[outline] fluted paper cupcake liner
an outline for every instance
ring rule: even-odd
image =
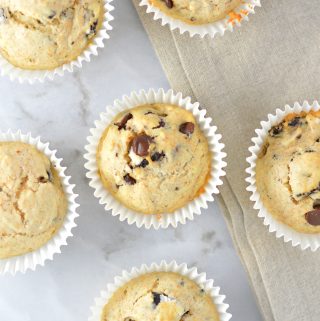
[[[284,242],[290,242],[294,247],[299,246],[303,250],[310,248],[312,251],[316,251],[320,246],[320,234],[315,234],[301,233],[284,224],[273,217],[264,206],[260,198],[260,194],[257,190],[256,183],[256,161],[262,146],[268,134],[268,131],[275,125],[281,123],[285,116],[292,113],[296,113],[298,114],[302,112],[317,111],[320,109],[319,103],[316,100],[311,106],[306,100],[301,106],[298,102],[294,103],[293,107],[286,105],[284,110],[276,109],[275,114],[268,114],[268,121],[261,121],[261,128],[255,130],[257,135],[252,139],[253,144],[249,149],[251,156],[246,159],[250,166],[246,169],[246,173],[250,175],[246,180],[249,184],[247,190],[252,193],[250,200],[254,202],[254,209],[258,209],[258,216],[262,218],[264,225],[268,226],[269,232],[274,232],[277,239],[278,238],[283,238]]]
[[[190,97],[183,98],[182,93],[174,93],[172,89],[166,92],[162,89],[157,90],[151,89],[147,91],[132,92],[129,96],[124,96],[122,100],[116,100],[113,106],[107,106],[106,111],[100,114],[100,120],[95,122],[95,127],[90,130],[91,135],[87,139],[89,143],[85,148],[87,152],[84,156],[86,160],[85,167],[88,171],[87,176],[90,180],[89,185],[95,190],[93,195],[99,199],[100,204],[105,205],[105,210],[111,210],[113,217],[118,215],[121,221],[127,220],[129,224],[136,224],[139,228],[143,226],[148,229],[153,226],[155,229],[162,228],[166,228],[170,226],[176,227],[180,223],[185,224],[188,219],[193,220],[196,215],[201,215],[201,209],[208,207],[207,203],[214,200],[213,195],[219,193],[218,186],[222,184],[221,177],[225,175],[223,168],[227,165],[223,160],[227,155],[223,152],[224,144],[220,143],[221,135],[216,133],[218,127],[211,125],[212,118],[206,116],[206,109],[199,110],[199,103],[192,103]],[[167,213],[159,215],[149,215],[136,212],[124,206],[111,195],[104,186],[99,175],[96,157],[97,150],[100,139],[104,131],[118,113],[136,106],[153,103],[166,103],[180,106],[193,113],[196,120],[208,141],[210,151],[212,155],[210,178],[203,193],[185,206],[172,213]]]
[[[53,80],[57,76],[63,76],[67,72],[73,73],[77,68],[82,68],[83,62],[90,62],[92,57],[98,55],[98,49],[104,47],[104,40],[110,38],[109,33],[113,28],[110,24],[114,19],[111,13],[115,8],[111,5],[112,0],[104,0],[104,14],[103,21],[99,30],[96,36],[92,40],[91,44],[74,60],[61,66],[51,70],[29,70],[20,68],[13,65],[0,54],[0,74],[3,76],[9,76],[10,80],[13,81],[17,80],[21,83],[27,82],[33,84],[36,82],[43,82],[48,79]]]
[[[121,276],[119,276],[114,279],[114,283],[108,284],[105,290],[101,291],[100,296],[95,299],[95,304],[91,308],[92,314],[88,321],[101,321],[102,312],[104,307],[116,291],[131,280],[148,273],[157,272],[174,272],[186,277],[198,284],[200,288],[204,289],[206,293],[210,295],[217,309],[221,321],[229,321],[233,315],[227,312],[229,305],[224,303],[226,296],[220,294],[220,288],[215,286],[214,285],[214,280],[210,279],[208,280],[205,273],[199,273],[195,267],[189,268],[185,262],[179,265],[174,261],[167,263],[163,261],[159,264],[153,263],[149,266],[144,264],[139,268],[135,267],[130,270],[132,271],[123,271]]]
[[[247,21],[249,20],[248,16],[255,13],[255,7],[261,7],[261,0],[245,0],[236,8],[223,19],[211,23],[199,25],[194,25],[188,24],[180,20],[171,17],[163,12],[159,9],[149,3],[149,0],[141,0],[139,4],[141,6],[145,6],[147,7],[146,11],[153,14],[153,20],[160,20],[162,26],[168,25],[171,31],[178,29],[181,35],[186,32],[192,37],[198,35],[202,38],[208,35],[213,38],[218,34],[222,37],[226,31],[233,31],[235,26],[240,27],[243,21]]]
[[[26,254],[5,259],[0,259],[0,275],[3,275],[7,273],[14,275],[18,272],[24,273],[28,270],[35,270],[38,265],[44,266],[46,260],[53,260],[54,254],[61,253],[61,248],[63,245],[67,245],[67,239],[73,235],[71,231],[76,225],[75,220],[78,216],[76,210],[79,205],[75,202],[78,195],[73,192],[75,185],[70,183],[70,176],[66,176],[65,172],[66,168],[62,166],[62,159],[56,156],[56,150],[51,150],[49,147],[49,143],[43,143],[40,139],[40,137],[33,138],[30,133],[26,134],[22,134],[20,130],[14,133],[10,130],[5,133],[0,133],[0,141],[17,141],[31,144],[46,155],[54,166],[60,178],[68,203],[67,212],[63,224],[53,237],[45,244],[40,248],[32,252]]]

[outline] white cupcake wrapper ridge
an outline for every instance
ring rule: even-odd
[[[249,21],[248,14],[255,14],[255,7],[261,7],[261,0],[246,0],[242,2],[239,6],[232,11],[233,15],[232,16],[228,15],[224,19],[214,22],[206,24],[200,25],[191,25],[177,19],[171,17],[166,14],[159,9],[149,3],[149,0],[141,0],[139,4],[141,6],[147,6],[146,13],[153,13],[153,20],[160,20],[162,26],[168,25],[171,31],[178,29],[181,35],[186,32],[192,37],[198,35],[202,38],[208,35],[213,38],[218,34],[222,37],[226,31],[233,31],[235,26],[240,27],[243,21]]]
[[[63,76],[67,72],[73,73],[76,68],[82,68],[83,62],[90,62],[92,56],[98,56],[98,48],[103,48],[105,39],[110,39],[109,32],[113,29],[109,22],[115,20],[111,14],[114,8],[111,4],[112,0],[104,0],[104,16],[103,21],[99,30],[96,36],[92,39],[92,43],[74,60],[52,70],[28,70],[17,67],[13,65],[0,55],[0,72],[1,76],[9,76],[11,81],[18,80],[20,84],[26,82],[33,84],[36,82],[43,82],[48,79],[53,80],[57,76]]]
[[[129,96],[125,96],[120,100],[115,101],[113,106],[107,106],[106,111],[100,114],[100,120],[95,122],[95,127],[90,130],[91,135],[87,139],[89,143],[85,148],[87,152],[84,156],[86,160],[85,167],[88,170],[86,174],[90,181],[89,184],[94,190],[94,196],[98,198],[100,204],[105,205],[105,210],[111,210],[112,216],[119,216],[120,221],[127,220],[128,224],[135,224],[139,228],[143,226],[148,229],[152,227],[156,229],[162,228],[166,228],[170,226],[177,227],[178,223],[185,224],[188,219],[193,220],[196,215],[201,215],[201,209],[208,207],[207,203],[214,200],[212,195],[219,193],[218,186],[223,184],[221,179],[225,174],[224,168],[227,164],[223,159],[227,156],[223,151],[224,145],[220,141],[222,136],[216,133],[218,127],[211,125],[212,118],[206,116],[206,110],[199,110],[199,103],[192,103],[190,97],[183,98],[182,93],[174,93],[172,89],[166,92],[162,89],[157,90],[151,89],[147,91],[132,92]],[[154,103],[166,103],[180,106],[193,113],[200,127],[207,139],[209,144],[209,148],[212,154],[212,163],[210,177],[203,193],[185,206],[172,213],[160,214],[162,216],[142,214],[129,209],[116,200],[107,190],[103,185],[98,172],[98,166],[96,160],[96,154],[100,138],[106,128],[112,121],[117,114],[125,110],[141,105]]]
[[[27,143],[33,145],[47,156],[55,167],[59,175],[68,203],[67,212],[63,224],[54,236],[45,244],[37,250],[26,254],[6,259],[0,259],[0,275],[3,275],[7,273],[14,275],[18,272],[24,273],[28,270],[35,270],[38,265],[44,266],[46,260],[53,260],[54,254],[61,253],[61,248],[63,245],[67,245],[67,239],[73,235],[71,231],[76,225],[75,220],[78,216],[76,210],[79,205],[75,202],[78,195],[73,192],[75,185],[70,183],[70,176],[66,176],[65,173],[66,167],[62,167],[62,159],[56,156],[56,150],[51,150],[48,143],[43,143],[40,139],[40,137],[33,138],[30,133],[26,134],[22,134],[20,130],[16,132],[9,130],[5,133],[0,133],[0,141],[18,141]]]
[[[131,271],[123,271],[121,276],[119,276],[114,279],[114,283],[108,284],[105,290],[101,292],[100,296],[95,299],[95,304],[91,308],[92,314],[88,321],[101,321],[102,312],[105,305],[116,291],[131,280],[148,273],[157,272],[172,272],[177,273],[188,278],[196,283],[210,295],[215,304],[220,317],[220,321],[229,321],[233,315],[227,312],[229,305],[224,303],[226,296],[220,294],[220,288],[214,286],[214,280],[210,279],[208,280],[205,273],[199,273],[195,267],[189,269],[186,263],[184,263],[179,265],[174,261],[167,263],[163,261],[159,264],[153,263],[149,266],[145,265],[145,264],[138,268],[136,267],[132,268]]]
[[[286,105],[284,110],[277,108],[275,114],[268,114],[268,121],[261,121],[261,128],[255,130],[257,136],[251,139],[254,145],[249,148],[251,156],[246,159],[250,166],[246,169],[246,173],[250,175],[245,179],[249,184],[247,190],[252,193],[250,200],[254,202],[254,209],[258,210],[258,216],[262,218],[264,225],[268,226],[270,232],[275,233],[276,238],[283,238],[284,242],[291,242],[293,247],[300,246],[301,250],[311,249],[311,251],[316,251],[320,246],[320,235],[314,234],[301,233],[278,221],[270,214],[263,204],[256,186],[256,160],[267,135],[272,126],[281,123],[285,116],[292,113],[297,113],[313,111],[318,111],[320,107],[319,103],[316,101],[311,105],[306,101],[301,105],[297,102],[294,103],[293,107]]]

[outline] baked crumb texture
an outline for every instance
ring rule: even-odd
[[[178,106],[163,104],[150,104],[136,107],[119,114],[105,131],[100,140],[97,153],[97,159],[100,175],[104,185],[114,197],[127,207],[141,213],[152,214],[170,213],[183,206],[202,193],[207,182],[211,163],[211,156],[206,138],[198,126],[192,113]]]
[[[224,18],[237,7],[241,4],[242,0],[149,0],[150,4],[156,7],[162,11],[169,16],[176,19],[181,20],[189,24],[198,25],[211,23],[220,20]]]
[[[210,295],[209,295],[194,282],[187,278],[179,274],[168,272],[156,272],[144,275],[132,280],[116,291],[109,301],[105,306],[102,314],[101,321],[149,321],[153,320],[158,321],[219,321],[219,316],[216,307]]]
[[[0,0],[0,52],[4,58],[14,65],[23,69],[38,70],[50,70],[70,62],[78,57],[88,46],[99,29],[103,15],[103,4],[102,0],[66,0],[62,1],[54,0],[14,0],[10,1],[4,0]]]
[[[309,112],[311,113],[292,114],[288,115],[281,123],[271,128],[262,148],[256,164],[256,183],[259,194],[264,205],[271,214],[279,221],[289,226],[299,232],[308,233],[320,233],[320,112]]]
[[[65,195],[58,175],[50,161],[46,156],[31,145],[19,142],[0,142],[0,259],[21,255],[36,250],[45,244],[56,232],[61,226],[66,213],[67,203]]]

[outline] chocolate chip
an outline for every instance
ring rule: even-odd
[[[133,152],[139,156],[147,156],[149,151],[150,142],[152,141],[152,138],[149,136],[145,134],[141,134],[137,136],[132,140],[132,146]]]
[[[280,135],[281,132],[282,134],[283,129],[283,125],[281,122],[281,124],[274,126],[269,130],[269,134],[271,137],[275,137]]]
[[[38,182],[41,183],[47,183],[48,181],[44,176],[40,176],[38,179]]]
[[[136,184],[136,180],[128,174],[127,174],[123,177],[125,181],[125,182],[130,185],[132,185]]]
[[[155,307],[159,305],[161,302],[161,296],[164,297],[169,297],[166,294],[162,293],[152,292],[153,298],[153,302]]]
[[[319,208],[320,208],[320,199],[315,199],[313,203],[313,207],[314,209]]]
[[[147,159],[143,159],[142,162],[137,166],[140,167],[145,168],[148,164],[149,166],[149,163]]]
[[[166,6],[170,9],[173,8],[174,2],[173,4],[173,0],[165,0],[165,1]]]
[[[182,124],[181,124],[179,128],[179,130],[180,132],[189,136],[194,132],[194,127],[195,127],[193,123],[191,122],[187,122]]]
[[[294,127],[298,125],[300,125],[300,119],[302,118],[298,117],[296,117],[292,119],[288,124],[289,126]]]
[[[311,225],[315,226],[319,226],[320,224],[320,209],[317,209],[310,211],[305,214],[305,218],[307,222]]]
[[[158,126],[151,128],[153,129],[157,129],[165,126],[165,122],[161,119],[159,122],[159,125]]]
[[[164,152],[162,151],[161,153],[157,152],[156,152],[152,155],[151,156],[151,160],[154,161],[158,161],[162,160],[165,156]]]
[[[129,120],[133,118],[133,115],[130,113],[129,113],[125,115],[120,122],[114,124],[117,126],[118,126],[118,130],[126,129],[126,125]]]

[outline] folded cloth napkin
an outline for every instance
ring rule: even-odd
[[[236,247],[249,276],[259,305],[265,320],[286,321],[320,321],[320,250],[314,253],[309,250],[303,251],[275,238],[263,224],[249,199],[250,195],[246,190],[246,159],[249,155],[248,148],[251,144],[250,138],[255,135],[254,130],[259,127],[259,122],[266,119],[268,113],[274,113],[275,109],[297,101],[320,99],[320,0],[262,0],[262,7],[256,9],[256,15],[250,15],[250,21],[244,23],[232,33],[228,32],[222,37],[200,39],[199,37],[190,38],[188,34],[180,35],[178,31],[171,32],[167,26],[161,26],[160,21],[153,21],[153,15],[145,12],[146,7],[139,7],[139,0],[132,0],[135,6],[173,89],[191,97],[207,109],[223,138],[228,156],[227,176],[221,189],[220,203]]]

